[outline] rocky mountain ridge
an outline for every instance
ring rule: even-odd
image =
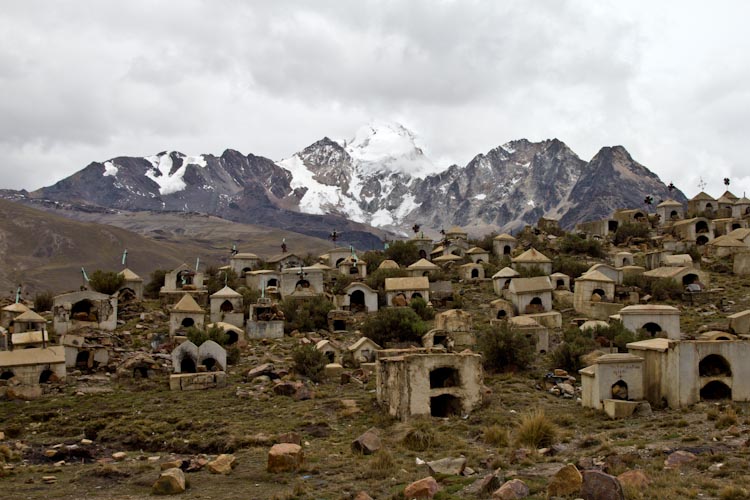
[[[101,163],[97,161],[53,185],[30,193],[28,197],[126,210],[197,211],[240,222],[263,224],[324,238],[332,229],[348,235],[348,241],[366,249],[376,247],[383,234],[372,227],[404,234],[415,222],[432,231],[458,225],[478,235],[492,230],[511,231],[544,217],[559,219],[567,229],[582,221],[605,217],[616,209],[642,206],[645,196],[653,196],[656,201],[670,197],[684,202],[685,196],[677,190],[670,193],[659,177],[634,160],[622,146],[604,147],[588,163],[577,156],[567,145],[556,139],[534,142],[523,139],[509,142],[475,157],[464,166],[437,167],[425,154],[412,132],[398,124],[373,124],[359,130],[351,140],[338,141],[325,137],[279,163],[254,154],[244,155],[228,148],[221,156],[209,155],[189,156],[176,152],[164,152],[148,157],[118,157]]]

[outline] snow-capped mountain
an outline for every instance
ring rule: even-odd
[[[424,153],[413,133],[399,124],[375,123],[359,129],[350,140],[335,141],[325,137],[280,162],[228,149],[219,157],[208,154],[191,156],[172,151],[146,157],[119,157],[100,163],[96,162],[58,183],[31,193],[30,197],[127,210],[160,210],[201,212],[243,222],[268,225],[324,238],[331,229],[349,233],[351,240],[364,247],[377,246],[378,237],[372,235],[372,226],[404,233],[416,222],[429,232],[456,225],[466,227],[471,233],[482,234],[492,230],[510,231],[544,217],[559,219],[562,226],[570,228],[580,221],[604,217],[617,208],[640,206],[648,194],[659,200],[671,197],[684,202],[683,194],[676,190],[670,195],[662,180],[636,161],[620,146],[602,148],[590,162],[583,160],[558,139],[533,142],[523,139],[509,142],[477,156],[464,166],[453,165],[447,168],[435,165]]]

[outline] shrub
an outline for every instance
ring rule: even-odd
[[[523,266],[518,270],[520,277],[525,278],[544,276],[549,275],[538,266],[534,265],[529,267]]]
[[[150,281],[145,285],[144,290],[144,296],[147,298],[155,299],[159,298],[159,292],[161,288],[164,284],[164,280],[166,275],[169,271],[161,269],[157,269],[151,273],[150,277]]]
[[[304,345],[295,349],[292,354],[294,371],[299,374],[310,379],[314,382],[320,382],[326,364],[328,363],[328,359],[323,352],[319,351],[313,345]]]
[[[724,429],[729,427],[738,423],[738,419],[736,411],[732,407],[728,407],[723,414],[720,415],[716,421],[715,424],[716,429]]]
[[[555,256],[552,260],[552,268],[553,272],[560,272],[574,278],[578,277],[585,273],[590,267],[587,262],[579,258],[575,258],[567,256]]]
[[[410,301],[409,305],[417,314],[421,319],[426,320],[432,320],[435,316],[435,312],[433,308],[428,306],[427,302],[421,297],[416,297]]]
[[[194,327],[187,328],[186,335],[189,340],[197,346],[199,346],[206,341],[211,340],[222,346],[226,344],[229,339],[229,337],[221,327],[214,326],[204,330]]]
[[[412,341],[419,342],[424,334],[427,330],[427,326],[413,309],[408,308],[387,308],[379,310],[376,314],[368,316],[361,328],[362,334],[377,343],[383,345],[387,342],[399,341],[408,342]]]
[[[484,329],[479,335],[478,346],[484,357],[484,365],[486,369],[494,372],[521,370],[525,369],[533,362],[535,355],[535,344],[522,333],[511,328],[505,321],[499,327],[491,326]]]
[[[575,373],[583,367],[580,357],[598,348],[596,344],[587,332],[582,332],[577,328],[572,328],[565,331],[563,335],[563,342],[551,353],[550,358],[551,364],[550,368],[560,368],[564,369],[570,373]]]
[[[396,463],[391,453],[388,450],[382,449],[377,451],[370,461],[364,474],[366,477],[371,478],[382,479],[386,478],[394,472],[396,467]]]
[[[499,425],[496,424],[485,427],[482,432],[482,438],[485,443],[500,448],[508,446],[509,442],[509,434],[507,429]]]
[[[675,280],[670,278],[660,278],[649,282],[648,283],[648,291],[656,301],[675,300],[680,299],[683,292],[683,288],[681,284]]]
[[[386,258],[382,251],[372,250],[368,251],[361,255],[362,260],[364,260],[367,264],[367,274],[369,275],[373,273],[377,270],[380,265]]]
[[[534,409],[522,415],[519,423],[516,429],[516,438],[519,443],[536,449],[550,446],[554,443],[558,433],[558,429],[546,416],[545,412],[541,409]]]
[[[744,488],[736,486],[726,486],[719,491],[719,496],[720,500],[745,500],[750,499],[750,492]]]
[[[206,279],[205,283],[209,295],[214,294],[226,286],[228,286],[233,289],[237,289],[239,281],[237,274],[233,269],[222,269],[220,270],[214,266],[209,266],[205,272]]]
[[[350,284],[355,281],[355,278],[351,276],[341,275],[337,275],[334,283],[331,288],[331,292],[335,295],[341,295],[345,293],[345,288]]]
[[[244,312],[247,317],[249,313],[251,305],[256,304],[262,293],[256,289],[252,289],[244,286],[240,286],[235,290],[242,295],[243,299]]]
[[[624,223],[619,226],[615,233],[614,241],[617,246],[625,243],[632,238],[647,238],[650,233],[650,227],[648,224],[638,223]]]
[[[309,331],[327,328],[328,322],[327,318],[328,312],[334,308],[332,303],[322,296],[318,296],[302,301],[288,298],[281,302],[280,307],[285,316],[285,331],[290,332],[294,330],[305,331]]]
[[[384,251],[384,255],[385,259],[389,259],[395,261],[401,266],[407,266],[419,260],[419,250],[416,244],[412,241],[395,241],[390,243],[389,248]]]
[[[377,270],[367,276],[365,283],[371,288],[380,292],[384,290],[385,279],[395,277],[406,277],[409,273],[404,269],[380,269],[382,270]]]
[[[34,298],[34,310],[38,312],[51,311],[53,307],[54,296],[52,292],[48,291],[44,291],[36,294]]]
[[[606,326],[598,326],[588,331],[589,334],[594,338],[603,337],[610,341],[617,347],[619,352],[626,352],[627,350],[626,346],[628,343],[646,339],[651,337],[647,333],[641,332],[635,333],[625,328],[621,322],[614,322]]]
[[[92,289],[100,293],[111,295],[117,292],[121,288],[124,283],[124,277],[116,272],[96,270],[91,276],[89,280],[89,284]]]
[[[602,244],[598,241],[593,239],[586,239],[574,234],[569,233],[558,240],[558,247],[560,251],[567,254],[582,255],[588,255],[595,258],[603,258],[605,254]]]
[[[430,448],[436,440],[436,436],[431,421],[424,419],[415,420],[411,427],[402,440],[402,444],[408,449],[412,451],[424,451]]]

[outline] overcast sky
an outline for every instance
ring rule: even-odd
[[[269,1],[129,0],[51,1],[11,0],[3,2],[0,21],[0,187],[33,189],[50,184],[90,163],[123,155],[146,156],[163,150],[220,154],[226,147],[281,160],[322,137],[347,138],[368,121],[399,121],[414,131],[429,156],[437,162],[465,164],[475,155],[516,138],[536,140],[557,137],[588,161],[602,146],[624,145],[635,159],[690,195],[697,193],[701,175],[711,195],[723,192],[722,178],[730,176],[734,193],[750,192],[750,169],[747,156],[750,134],[750,2],[741,1],[435,1]]]

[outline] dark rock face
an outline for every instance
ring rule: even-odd
[[[664,183],[620,146],[602,148],[588,163],[580,158],[561,141],[554,139],[534,143],[522,138],[478,155],[463,167],[455,165],[430,175],[430,162],[413,142],[413,135],[402,127],[369,130],[369,136],[359,136],[355,145],[337,142],[325,137],[286,160],[276,163],[264,157],[227,150],[221,156],[205,155],[189,157],[177,152],[163,152],[148,158],[120,157],[101,163],[94,162],[72,176],[27,195],[33,198],[121,210],[188,211],[205,213],[240,222],[265,225],[325,238],[334,228],[345,236],[344,244],[353,244],[363,249],[380,247],[380,238],[373,234],[372,225],[408,234],[414,222],[434,230],[459,225],[479,234],[494,230],[511,231],[544,217],[560,220],[561,227],[569,229],[582,221],[605,218],[618,208],[644,207],[644,197],[652,196],[655,204],[668,197],[684,203],[685,197],[678,189],[670,194]],[[396,154],[388,155],[389,148],[377,150],[380,159],[374,159],[368,147],[383,132],[395,137]]]

